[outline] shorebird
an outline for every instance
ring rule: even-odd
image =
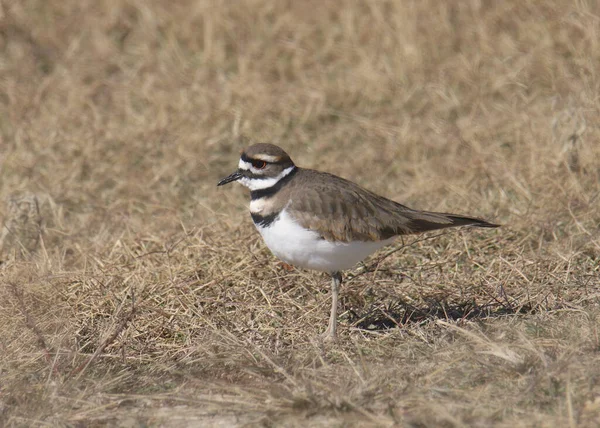
[[[329,173],[298,167],[284,150],[276,145],[262,143],[249,146],[242,152],[237,170],[219,182],[218,186],[237,181],[251,190],[250,212],[252,219],[267,246],[276,257],[293,266],[329,273],[332,278],[331,287],[332,303],[328,327],[322,336],[327,340],[335,340],[337,332],[337,312],[339,288],[342,281],[342,271],[349,269],[380,248],[393,242],[397,236],[459,226],[471,226],[493,228],[499,226],[481,219],[453,214],[415,210],[367,190],[352,182]]]

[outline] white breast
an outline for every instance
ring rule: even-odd
[[[345,270],[350,268],[380,248],[393,242],[394,238],[383,241],[373,242],[365,242],[359,241],[347,243],[339,242],[330,242],[320,237],[318,233],[303,228],[288,215],[284,209],[280,214],[277,220],[267,227],[257,226],[266,244],[273,254],[285,262],[298,267],[331,273]]]

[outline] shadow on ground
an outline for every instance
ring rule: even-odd
[[[511,315],[536,313],[543,310],[539,305],[529,304],[522,305],[497,302],[480,305],[472,301],[460,302],[432,301],[418,307],[405,301],[398,301],[385,308],[375,308],[361,314],[351,310],[349,312],[349,322],[358,328],[373,331],[385,330],[410,324],[418,324],[436,320],[446,320],[451,321],[494,318]]]

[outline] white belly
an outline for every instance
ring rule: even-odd
[[[366,242],[358,241],[349,243],[337,242],[330,242],[320,237],[318,233],[303,228],[297,223],[283,210],[277,219],[268,227],[257,226],[266,244],[273,254],[285,262],[298,267],[331,273],[345,270],[350,268],[377,250],[392,242],[394,238],[383,241],[373,242]]]

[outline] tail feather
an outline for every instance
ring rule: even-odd
[[[446,213],[441,213],[421,211],[416,211],[410,214],[406,213],[410,219],[410,223],[409,227],[413,233],[417,233],[453,227],[464,226],[468,226],[490,228],[495,228],[500,226],[500,225],[488,222],[482,219]]]
[[[489,228],[496,228],[501,226],[499,224],[491,223],[482,219],[472,217],[468,217],[450,214],[443,214],[453,221],[454,226],[470,225],[471,226]]]

